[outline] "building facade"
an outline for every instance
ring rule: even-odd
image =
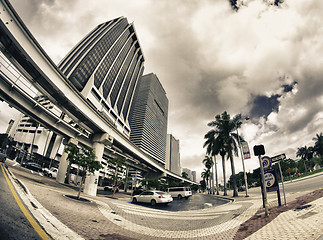
[[[37,158],[42,158],[43,161],[51,162],[51,165],[57,165],[59,159],[62,154],[63,150],[63,146],[62,144],[63,138],[54,132],[49,130],[31,118],[21,113],[20,115],[14,122],[11,129],[10,128],[9,136],[12,137],[15,143],[15,148],[18,152],[16,153],[15,157],[19,162],[25,160],[27,155],[33,154]],[[50,102],[50,100],[45,96],[40,95],[36,97],[35,96],[35,100],[44,107],[50,110],[54,114],[61,117],[66,121],[68,117],[67,116],[63,117],[63,112]]]
[[[81,94],[92,103],[94,107],[100,111],[106,118],[114,124],[117,129],[129,138],[130,134],[130,129],[129,118],[131,106],[135,93],[137,87],[144,70],[144,58],[135,29],[133,24],[129,24],[126,18],[119,17],[98,26],[94,29],[77,44],[62,60],[58,66],[70,81]]]
[[[192,172],[191,170],[187,168],[183,168],[182,171],[183,172],[187,173],[188,178],[192,181],[193,181]]]
[[[166,152],[167,123],[168,117],[168,98],[166,97],[166,93],[156,75],[152,73],[142,76],[139,88],[134,101],[134,105],[131,114],[130,129],[131,127],[130,140],[145,152],[152,157],[158,162],[165,166]]]
[[[178,175],[181,176],[180,154],[180,149],[179,140],[178,140],[171,134],[167,134],[166,149],[166,163],[165,168]]]
[[[196,182],[196,171],[192,171],[192,181],[195,182]]]

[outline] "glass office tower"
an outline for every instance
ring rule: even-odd
[[[168,114],[168,100],[166,96],[166,93],[156,75],[152,73],[142,76],[139,88],[134,101],[133,112],[132,110],[130,126],[131,127],[130,140],[157,161],[163,165],[165,165],[166,151],[167,124]]]
[[[126,18],[120,17],[99,25],[80,41],[67,55],[58,65],[61,70],[75,87],[87,99],[109,120],[122,132],[128,137],[130,136],[129,114],[136,89],[144,70],[144,57],[133,24],[129,24]]]

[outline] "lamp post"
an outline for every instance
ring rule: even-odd
[[[243,152],[241,144],[239,135],[238,131],[238,127],[236,125],[236,129],[238,138],[238,142],[240,151],[241,157],[243,168],[244,176],[245,184],[246,192],[246,196],[244,197],[249,197],[248,192],[248,186],[247,177],[245,169],[244,159],[243,156]],[[250,118],[246,118],[247,121]]]

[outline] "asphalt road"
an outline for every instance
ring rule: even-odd
[[[183,199],[174,198],[172,202],[167,205],[162,204],[158,204],[155,206],[151,206],[150,204],[146,203],[135,203],[141,205],[146,206],[149,208],[164,210],[171,211],[186,211],[204,209],[221,205],[229,202],[229,200],[219,198],[215,198],[214,195],[202,194],[194,194],[193,196],[188,199],[183,198]]]
[[[0,213],[0,239],[13,240],[18,240],[16,239],[22,240],[27,239],[25,240],[36,239],[41,239],[22,212],[17,203],[12,193],[6,180],[2,169],[0,167],[0,204],[1,208]]]
[[[323,172],[320,173],[302,178],[299,178],[291,181],[286,179],[284,180],[284,184],[285,194],[301,192],[308,191],[313,191],[318,189],[323,188]],[[261,194],[260,186],[256,188],[251,188],[247,190],[250,192],[257,193]],[[279,185],[282,203],[283,203],[283,188],[281,182]],[[268,194],[272,195],[276,195],[276,192],[271,192]],[[242,194],[246,192],[239,192],[239,196],[240,195]]]

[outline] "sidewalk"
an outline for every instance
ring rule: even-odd
[[[262,203],[258,191],[250,189],[248,197],[244,197],[245,192],[239,192],[240,196],[235,198],[233,202],[221,206],[200,210],[185,212],[173,212],[149,208],[139,205],[130,204],[130,193],[117,192],[113,197],[100,189],[96,198],[82,193],[81,197],[90,201],[79,201],[69,198],[68,195],[76,197],[77,191],[76,187],[58,183],[53,179],[30,173],[26,171],[12,161],[7,159],[8,170],[12,172],[11,179],[20,196],[35,217],[53,239],[114,239],[118,240],[143,239],[254,239],[323,239],[323,189],[319,190],[310,196],[310,192],[301,192],[287,195],[287,206],[277,207],[277,202],[275,194],[269,194],[270,210],[270,216],[266,219],[262,210]]]

